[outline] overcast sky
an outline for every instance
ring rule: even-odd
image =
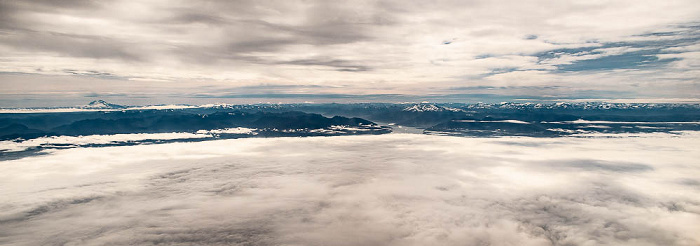
[[[424,100],[446,101],[543,99],[633,99],[677,101],[697,100],[700,93],[700,4],[697,0],[639,1],[548,1],[479,1],[290,1],[110,1],[50,0],[18,1],[0,0],[0,106],[67,104],[99,98],[119,102],[262,101],[295,98],[308,101],[401,101]]]

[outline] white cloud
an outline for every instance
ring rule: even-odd
[[[281,245],[531,245],[696,245],[700,240],[698,236],[700,213],[700,169],[695,165],[700,154],[694,147],[700,137],[696,132],[680,134],[646,134],[633,138],[534,138],[518,137],[496,138],[464,138],[403,134],[340,137],[245,139],[139,146],[54,150],[48,155],[29,157],[0,163],[0,208],[0,243],[22,245],[49,243],[86,244],[273,244]]]
[[[257,135],[256,129],[240,127],[230,128],[206,130],[199,130],[195,133],[183,132],[161,133],[139,133],[123,134],[101,135],[69,136],[52,136],[42,137],[25,140],[17,139],[0,141],[0,151],[7,152],[19,152],[39,148],[59,148],[82,147],[100,145],[111,145],[140,144],[152,142],[175,140],[193,140],[209,138],[213,138],[217,135],[222,134],[244,134]]]

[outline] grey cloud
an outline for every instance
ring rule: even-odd
[[[131,95],[122,93],[96,93],[92,92],[94,93],[87,93],[83,95],[84,97],[95,98],[114,97],[132,97],[135,95]]]
[[[234,91],[240,94],[269,94],[273,93],[280,94],[290,93],[290,91],[305,92],[309,92],[320,93],[319,89],[320,90],[336,88],[331,86],[315,85],[286,84],[261,84],[259,85],[245,86],[237,87],[229,89],[229,91]],[[212,92],[220,91],[220,88],[212,88]],[[199,95],[203,96],[204,94]]]
[[[699,188],[700,188],[700,181],[693,179],[684,179],[680,181],[680,183],[685,185],[692,186]]]
[[[50,213],[54,211],[61,210],[65,209],[71,206],[87,203],[102,198],[100,197],[87,197],[83,198],[70,198],[72,199],[53,201],[51,202],[32,209],[25,213],[25,219],[30,219],[34,217],[39,216],[43,214]]]
[[[249,86],[237,87],[237,89],[279,89],[298,88],[331,88],[330,86],[314,85],[290,85],[270,84],[261,84],[259,85]]]
[[[556,89],[565,88],[562,86],[462,86],[460,87],[452,87],[448,89],[453,90],[497,90],[518,89],[532,89],[537,90]]]
[[[59,53],[61,55],[67,55],[77,57],[100,58],[113,58],[131,61],[141,61],[143,58],[135,52],[136,48],[133,45],[117,40],[100,36],[79,35],[49,32],[41,32],[27,31],[27,32],[4,36],[0,36],[0,40],[2,44],[22,50],[37,51],[46,51]]]
[[[25,31],[31,31],[34,25],[40,24],[36,21],[25,17],[29,14],[40,13],[58,13],[73,14],[89,12],[93,11],[101,7],[99,1],[83,0],[53,1],[48,0],[30,1],[22,1],[2,0],[0,3],[0,27],[0,31],[14,30]]]
[[[227,20],[225,18],[215,15],[204,13],[200,13],[192,12],[190,13],[181,13],[174,16],[169,19],[168,18],[168,22],[174,23],[185,24],[200,23],[212,25],[218,25],[227,24]]]
[[[536,35],[528,35],[524,38],[528,40],[533,40],[538,38],[538,36]]]
[[[2,0],[2,5],[8,8],[25,9],[36,9],[38,8],[44,10],[71,9],[87,9],[94,8],[99,6],[99,1],[89,0],[77,0],[55,1],[47,0],[25,1],[20,1]]]
[[[124,79],[126,78],[107,72],[102,72],[93,70],[83,71],[76,70],[72,69],[65,69],[61,71],[63,72],[71,75],[84,76],[93,77],[107,79]]]
[[[184,43],[168,47],[184,61],[194,61],[206,64],[213,61],[231,60],[247,62],[257,60],[267,64],[274,63],[263,58],[247,55],[252,52],[274,52],[293,45],[312,45],[317,46],[352,43],[369,39],[371,35],[369,28],[373,25],[386,23],[387,16],[372,15],[357,19],[358,13],[336,5],[319,2],[310,2],[311,6],[308,11],[302,12],[300,17],[306,19],[300,24],[282,24],[267,22],[260,17],[273,15],[260,9],[275,9],[285,12],[291,12],[293,5],[247,1],[208,1],[194,8],[174,7],[156,9],[170,13],[164,17],[155,17],[151,20],[134,20],[124,19],[118,16],[103,16],[103,18],[176,32],[187,29],[182,24],[202,23],[210,25],[213,31],[222,33],[225,38],[216,44]],[[78,1],[62,2],[48,1],[23,4],[6,1],[1,4],[0,11],[9,15],[4,24],[16,23],[3,29],[11,34],[0,38],[0,43],[18,49],[40,51],[51,51],[75,57],[112,58],[135,61],[154,55],[155,50],[136,50],[140,44],[135,45],[126,40],[106,32],[99,36],[91,36],[42,30],[44,23],[25,18],[27,14],[44,12],[59,13],[63,12],[74,15],[92,17],[92,13],[107,7],[91,1]],[[146,45],[163,46],[162,42],[150,39]],[[357,67],[339,69],[357,71]]]
[[[246,93],[203,94],[202,93],[189,95],[189,96],[197,98],[258,98],[262,99],[266,98],[275,99],[286,98],[309,99],[359,99],[363,100],[392,99],[405,99],[405,95],[395,94],[366,94],[362,95],[350,94],[321,93],[266,93],[256,93],[244,94]]]
[[[254,40],[234,42],[227,44],[223,47],[224,51],[236,54],[236,53],[259,52],[263,52],[276,51],[288,45],[294,44],[296,42],[291,39],[281,38],[277,39],[272,38],[268,39]]]
[[[260,18],[270,13],[263,13],[257,8],[269,8],[276,9],[275,4],[258,3],[248,3],[241,6],[224,2],[217,2],[215,6],[223,5],[222,9],[234,9],[238,12],[251,10],[259,15],[243,14],[243,18],[220,12],[216,15],[184,12],[180,14],[179,19],[199,21],[215,24],[221,24],[231,35],[231,41],[222,47],[210,47],[214,49],[222,48],[226,52],[241,53],[259,51],[276,51],[291,45],[312,45],[319,46],[352,43],[371,39],[372,33],[370,28],[375,25],[386,25],[391,23],[389,13],[376,13],[364,16],[356,11],[324,2],[306,2],[311,5],[306,11],[299,13],[304,20],[299,24],[283,23],[273,23]],[[363,12],[372,13],[373,9],[362,9]],[[283,12],[290,12],[284,7],[278,9]],[[237,32],[242,32],[247,35],[241,35]],[[241,37],[247,37],[241,41]]]
[[[560,161],[552,161],[552,166],[559,167],[572,168],[591,171],[600,171],[623,172],[635,172],[652,171],[653,169],[651,166],[637,163],[613,162],[610,162],[595,160],[564,160]]]
[[[280,64],[284,64],[306,66],[317,66],[330,67],[335,69],[338,71],[355,72],[359,72],[368,71],[372,69],[371,67],[360,65],[352,61],[336,59],[327,58],[319,57],[320,58],[310,59],[295,60],[289,61],[279,62]]]

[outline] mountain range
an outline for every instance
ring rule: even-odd
[[[455,103],[436,104],[427,102],[412,104],[368,103],[346,104],[216,104],[196,106],[184,105],[125,106],[98,100],[72,110],[66,108],[32,109],[7,109],[0,114],[0,139],[29,139],[44,136],[75,136],[97,134],[190,132],[238,127],[260,129],[260,136],[277,136],[284,132],[294,135],[318,135],[322,132],[329,134],[379,134],[391,132],[389,125],[423,128],[425,134],[444,134],[466,136],[559,136],[594,132],[611,133],[634,132],[668,132],[684,130],[700,130],[700,104],[629,104],[594,102],[541,104],[533,103],[463,104]],[[372,130],[348,132],[327,130],[335,126],[357,127]],[[380,122],[386,126],[379,126],[376,122]]]

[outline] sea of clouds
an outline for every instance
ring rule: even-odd
[[[467,138],[411,134],[294,138],[257,138],[149,145],[44,150],[47,154],[0,162],[0,244],[7,245],[307,245],[700,245],[700,169],[699,132],[686,132],[681,134],[649,134],[621,137],[557,138],[506,137],[502,138]]]

